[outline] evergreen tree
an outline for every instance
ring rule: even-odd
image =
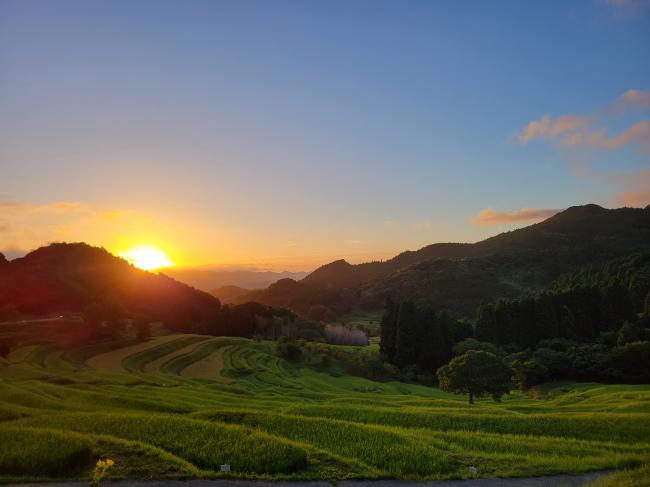
[[[421,336],[417,333],[421,330],[420,314],[418,309],[412,301],[405,301],[400,305],[397,323],[395,358],[394,363],[400,367],[404,367],[408,365],[414,364],[415,360],[418,355],[418,351],[421,340]]]
[[[388,298],[386,302],[384,314],[383,314],[380,326],[380,353],[383,359],[394,364],[396,348],[397,328],[397,321],[399,313],[399,305],[389,298]]]
[[[481,341],[496,341],[496,331],[498,326],[494,306],[491,304],[483,304],[478,307],[475,331],[476,338]]]

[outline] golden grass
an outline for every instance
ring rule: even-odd
[[[125,370],[122,365],[123,360],[133,355],[174,340],[178,339],[178,335],[166,335],[152,338],[144,342],[134,345],[117,349],[101,354],[94,356],[86,361],[86,365],[92,369],[110,372],[124,372]]]
[[[228,347],[222,347],[203,359],[193,363],[184,369],[181,374],[186,377],[201,379],[215,379],[220,376],[224,365],[223,354]]]
[[[199,346],[200,346],[210,341],[206,336],[206,339],[198,342],[192,343],[175,351],[168,354],[162,356],[144,365],[144,373],[156,373],[160,372],[160,367],[167,362],[177,357],[190,353]]]

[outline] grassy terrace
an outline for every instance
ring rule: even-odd
[[[579,384],[557,384],[542,392],[545,400],[514,393],[499,404],[483,399],[470,408],[465,399],[427,387],[394,382],[381,383],[350,376],[334,376],[319,369],[285,361],[275,353],[275,343],[180,334],[155,338],[142,345],[128,339],[62,351],[47,342],[13,350],[7,360],[0,361],[0,473],[1,481],[88,478],[93,462],[103,455],[116,459],[113,478],[139,478],[220,477],[219,465],[229,463],[232,477],[293,479],[392,478],[409,479],[468,478],[468,465],[477,465],[480,476],[526,476],[634,467],[646,464],[650,456],[650,386]],[[642,476],[642,469],[633,474],[618,473],[620,482]]]

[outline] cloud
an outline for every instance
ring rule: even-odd
[[[614,9],[618,11],[625,12],[638,10],[650,5],[650,0],[606,0],[606,3]]]
[[[349,240],[345,243],[352,245],[358,245],[362,243],[360,240]]]
[[[553,209],[523,208],[517,211],[511,212],[498,212],[493,209],[489,208],[482,210],[474,217],[470,221],[472,224],[482,226],[490,226],[520,222],[531,222],[545,220],[562,210]]]
[[[644,207],[650,204],[650,169],[646,169],[639,172],[627,174],[620,174],[612,176],[623,189],[615,198],[616,204],[629,207]]]
[[[630,89],[619,97],[611,107],[614,112],[621,112],[627,109],[636,109],[641,110],[646,108],[650,108],[650,90],[644,91],[634,89]]]
[[[544,115],[539,119],[530,121],[524,128],[515,135],[515,140],[524,145],[538,139],[544,139],[552,142],[561,147],[575,147],[580,146],[595,150],[606,150],[611,151],[621,149],[629,145],[638,143],[643,152],[650,152],[650,120],[640,120],[614,137],[608,137],[605,127],[596,125],[605,122],[607,118],[635,110],[644,110],[650,108],[650,91],[643,91],[635,89],[629,89],[607,107],[589,115],[577,115],[569,114],[561,115],[554,119],[548,115]]]
[[[85,240],[92,239],[98,235],[113,236],[119,233],[123,233],[128,228],[138,227],[148,218],[130,210],[98,208],[88,204],[79,202],[61,201],[43,204],[17,201],[0,201],[0,248],[32,249],[53,241],[69,240]]]
[[[541,119],[532,121],[518,134],[517,138],[521,144],[525,144],[537,138],[545,138],[549,139],[554,138],[571,131],[588,125],[591,121],[589,117],[585,117],[572,115],[563,115],[554,120],[548,115],[544,115]]]

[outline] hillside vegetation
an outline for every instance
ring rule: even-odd
[[[432,388],[397,382],[376,382],[344,374],[337,357],[362,349],[321,345],[294,362],[280,358],[274,342],[198,335],[162,335],[138,344],[130,340],[100,342],[76,348],[60,348],[51,343],[32,339],[15,348],[0,364],[0,439],[5,447],[0,450],[0,478],[5,481],[57,478],[87,478],[93,461],[108,456],[116,461],[112,477],[145,478],[218,477],[221,464],[231,464],[230,476],[241,478],[312,479],[369,478],[429,479],[470,477],[469,465],[477,466],[480,476],[524,476],[630,467],[643,464],[650,456],[650,386],[560,383],[536,390],[534,398],[518,393],[504,397],[500,405],[484,399],[469,407],[464,398]],[[369,346],[364,353],[378,354],[377,346]]]
[[[650,209],[624,208],[609,210],[596,205],[584,205],[570,208],[540,223],[506,233],[472,244],[442,243],[430,245],[417,251],[408,251],[386,261],[352,265],[342,260],[321,267],[300,281],[284,279],[263,290],[253,291],[238,298],[238,302],[257,301],[268,305],[288,307],[306,315],[313,305],[326,305],[338,316],[357,309],[374,310],[382,308],[388,296],[397,301],[411,300],[459,315],[473,318],[477,307],[482,303],[508,297],[514,298],[547,288],[560,277],[590,264],[599,263],[636,252],[648,251],[650,247]]]

